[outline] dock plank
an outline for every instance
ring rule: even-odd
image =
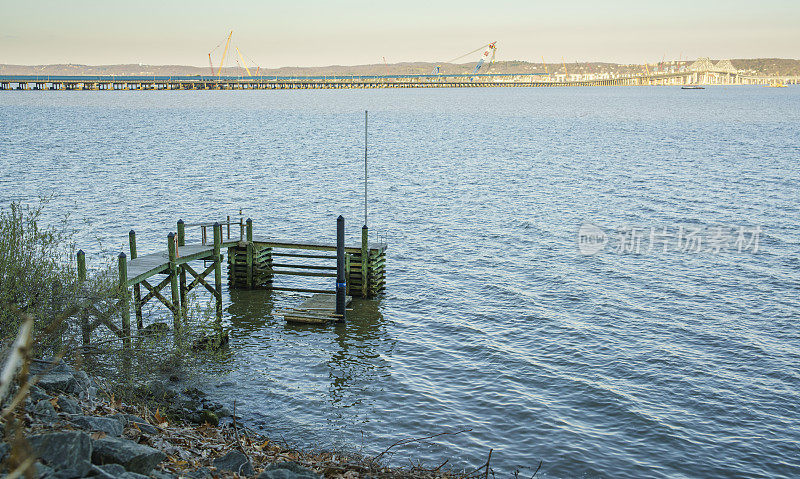
[[[318,293],[305,300],[302,304],[293,311],[284,314],[284,319],[289,322],[312,324],[324,324],[337,319],[331,315],[336,311],[336,294],[330,294]],[[350,304],[352,300],[352,296],[346,296],[345,301],[346,305]]]

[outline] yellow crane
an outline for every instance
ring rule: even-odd
[[[227,38],[226,44],[223,53],[217,73],[218,78],[219,77],[221,76],[221,72],[229,46],[232,34],[233,31],[231,30]]]
[[[542,58],[543,66],[547,75],[549,76],[549,72],[543,56],[540,58]]]
[[[564,59],[562,55],[562,62],[565,72],[565,81],[569,75],[568,74],[567,68]]]
[[[248,76],[252,77],[253,76],[250,71],[241,53],[238,48],[239,47],[235,47],[235,48],[240,59],[242,63],[242,64],[247,72]]]

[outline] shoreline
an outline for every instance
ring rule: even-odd
[[[257,477],[261,479],[294,479],[379,477],[384,478],[467,478],[484,474],[489,463],[471,472],[445,469],[448,460],[434,468],[427,468],[420,465],[404,468],[389,467],[379,460],[392,448],[405,442],[399,441],[373,458],[337,451],[300,450],[284,440],[276,441],[239,423],[233,412],[223,405],[206,400],[204,392],[191,387],[178,391],[157,380],[132,392],[143,398],[139,404],[119,398],[84,371],[75,369],[62,361],[54,364],[35,359],[29,368],[32,379],[29,394],[14,416],[22,425],[15,429],[12,418],[1,424],[5,442],[0,442],[0,468],[7,473],[33,457],[34,477],[43,479],[93,476],[104,478],[138,479],[148,477],[159,479],[229,477]],[[29,456],[22,459],[20,437],[25,437],[29,447]]]

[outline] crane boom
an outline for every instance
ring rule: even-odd
[[[542,58],[543,66],[547,75],[549,75],[549,72],[543,56],[540,58]]]
[[[563,56],[562,57],[562,62],[565,72],[565,80],[567,79],[566,77],[568,77],[568,72]]]
[[[232,30],[231,30],[227,38],[226,44],[223,53],[221,61],[217,72],[217,77],[221,76],[221,71],[224,64],[225,59],[229,46],[232,34]]]
[[[242,64],[247,72],[248,76],[250,76],[251,78],[252,75],[241,53],[238,48],[239,47],[235,47],[235,48],[240,59],[242,63]]]

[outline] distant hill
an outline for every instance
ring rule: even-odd
[[[181,76],[210,75],[210,68],[180,65],[142,65],[138,64],[96,65],[61,64],[45,65],[14,65],[2,64],[0,68],[0,75],[96,75]],[[404,62],[406,63],[355,65],[350,66],[336,65],[320,67],[284,67],[259,70],[259,75],[270,76],[369,75],[406,74],[430,74],[438,64],[442,73],[470,73],[474,70],[476,63],[455,64],[439,64],[428,62]],[[737,69],[758,75],[800,75],[800,60],[790,59],[761,58],[757,59],[731,59],[732,63]],[[545,64],[520,61],[503,61],[482,67],[481,73],[527,73],[564,72],[564,65],[560,63]],[[622,64],[603,62],[566,63],[566,68],[569,73],[606,73],[629,74],[641,73],[644,69],[643,64]],[[247,75],[243,68],[223,68],[223,75],[229,76]],[[682,61],[679,65],[689,65],[691,61]],[[679,62],[666,62],[671,67]],[[657,64],[649,64],[648,68],[653,69]],[[256,74],[256,68],[252,67],[251,72]]]

